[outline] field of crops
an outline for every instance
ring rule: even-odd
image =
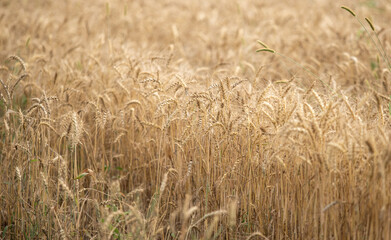
[[[239,0],[188,1],[172,0],[84,0],[49,1],[45,0],[0,0],[0,239],[307,239],[391,239],[391,5],[389,0],[355,1],[299,0],[295,1]]]

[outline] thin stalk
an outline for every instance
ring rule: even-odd
[[[358,16],[354,16],[360,24],[364,29],[365,31],[369,36],[369,37],[376,48],[377,50],[380,54],[385,62],[388,66],[388,67],[391,71],[391,65],[388,59],[385,51],[383,46],[380,41],[380,40],[375,32],[375,35],[378,41],[378,43],[377,45],[373,37],[369,32],[368,29],[367,29],[359,18],[356,17]],[[380,44],[381,48],[380,50],[379,46]]]
[[[388,57],[384,48],[383,44],[381,44],[381,42],[379,38],[377,33],[375,31],[374,33],[379,44],[384,54],[384,58],[385,58],[388,65],[389,70],[391,71],[391,64],[389,60],[389,57]]]
[[[359,23],[364,29],[367,34],[368,34],[370,39],[377,49],[377,50],[381,55],[383,59],[388,66],[388,67],[391,71],[391,65],[388,58],[385,50],[378,36],[375,31],[375,29],[370,19],[366,18],[365,19],[371,28],[375,35],[378,42],[379,43],[376,43],[373,37],[369,32],[362,22],[357,16],[354,11],[349,8],[345,6],[341,6],[341,8],[345,10],[351,14],[352,16],[356,18],[356,19]],[[379,45],[380,45],[381,49],[380,51]]]

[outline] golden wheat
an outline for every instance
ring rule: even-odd
[[[391,179],[388,173],[391,169],[390,128],[391,113],[389,52],[391,38],[386,26],[391,20],[390,9],[386,0],[358,3],[342,7],[324,0],[291,2],[245,1],[131,1],[62,1],[52,5],[36,1],[8,1],[0,3],[0,160],[0,238],[15,239],[391,239]]]

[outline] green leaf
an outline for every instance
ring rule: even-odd
[[[372,61],[370,62],[372,63],[370,63],[372,71],[376,69],[377,67],[377,66],[376,62]]]
[[[80,179],[90,174],[88,172],[84,172],[86,173],[83,173],[76,177],[75,179]]]
[[[9,227],[10,227],[10,225],[6,225],[8,226],[5,226],[2,232],[2,238],[5,238],[7,232]]]
[[[26,95],[23,94],[22,96],[21,103],[21,108],[24,109],[25,109],[27,104],[27,100],[28,100]]]
[[[29,36],[26,42],[26,48],[29,46],[30,38]]]

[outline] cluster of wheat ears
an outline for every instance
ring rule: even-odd
[[[388,1],[344,2],[351,8],[338,6],[332,1],[167,1],[103,1],[2,0],[0,7],[0,239],[359,239],[391,239],[391,233],[391,71],[390,59],[391,45],[391,9]]]

